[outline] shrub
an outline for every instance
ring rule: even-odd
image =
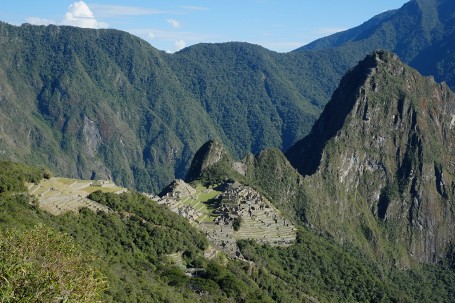
[[[93,256],[83,254],[72,238],[65,234],[57,232],[50,228],[40,224],[31,229],[21,233],[16,231],[8,232],[0,239],[0,302],[7,302],[91,302],[101,302],[101,295],[106,287],[106,283],[102,275],[92,266],[94,260]]]

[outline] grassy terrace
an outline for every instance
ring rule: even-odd
[[[99,181],[81,180],[65,178],[52,178],[48,180],[44,179],[38,184],[28,183],[26,185],[30,194],[36,197],[41,208],[52,214],[57,215],[69,211],[77,211],[83,207],[87,207],[95,211],[102,210],[107,211],[106,207],[90,200],[86,197],[91,193],[98,190],[105,192],[110,192],[119,193],[125,191],[126,189],[115,185],[114,183],[107,181]]]
[[[203,214],[195,220],[200,223],[205,222],[212,222],[217,217],[213,213],[217,206],[213,200],[222,192],[217,191],[212,188],[207,188],[201,185],[196,185],[196,191],[193,195],[189,196],[183,197],[177,201],[179,205],[189,205],[193,207],[197,211]]]

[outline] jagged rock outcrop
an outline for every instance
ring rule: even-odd
[[[296,230],[292,223],[277,209],[273,207],[268,199],[250,186],[245,186],[237,182],[226,182],[214,188],[206,188],[199,185],[195,188],[181,180],[174,180],[160,195],[157,202],[168,207],[173,211],[184,217],[204,232],[207,237],[216,249],[225,252],[228,256],[244,260],[236,241],[243,239],[255,240],[259,243],[275,246],[288,246],[296,241]],[[216,143],[222,151],[223,149],[220,144]]]
[[[430,77],[424,78],[416,71],[400,62],[396,55],[381,50],[368,56],[346,75],[309,135],[294,145],[286,154],[291,163],[305,176],[304,188],[311,201],[305,204],[305,212],[308,223],[330,233],[340,241],[348,240],[363,245],[367,242],[373,246],[368,249],[383,256],[394,256],[400,266],[406,266],[408,256],[420,261],[435,262],[443,258],[454,241],[455,229],[454,203],[455,145],[455,96],[445,84],[438,84]]]

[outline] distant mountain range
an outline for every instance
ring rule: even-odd
[[[455,102],[451,39],[454,27],[455,5],[448,1],[411,1],[399,9],[384,13],[354,29],[323,38],[290,53],[281,54],[247,43],[199,44],[170,55],[129,34],[114,30],[91,30],[68,27],[23,25],[18,27],[0,22],[0,157],[49,168],[45,169],[0,160],[0,231],[0,279],[0,296],[6,300],[74,299],[80,281],[97,282],[78,290],[111,302],[453,302],[455,290]],[[113,179],[117,184],[143,191],[158,191],[176,177],[185,178],[189,185],[177,180],[163,192],[159,205],[146,195],[130,190],[121,194],[97,192],[95,188],[112,182],[78,182],[66,179],[50,179],[52,174],[91,179]],[[73,213],[60,214],[71,205],[93,205]],[[39,209],[48,198],[54,212]],[[64,188],[93,192],[86,197]],[[202,233],[193,225],[207,223]],[[52,266],[55,256],[62,262]]]
[[[327,82],[309,70],[334,69],[319,56],[317,61],[312,60],[313,55],[278,54],[257,46],[241,43],[198,45],[173,55],[158,51],[145,42],[129,34],[113,30],[91,30],[67,27],[25,25],[17,27],[2,23],[0,27],[0,153],[3,157],[47,166],[56,173],[88,179],[111,178],[120,184],[146,191],[159,190],[176,177],[183,177],[196,150],[208,139],[214,138],[224,142],[237,157],[249,151],[257,152],[268,146],[288,147],[308,132],[321,110],[330,92],[336,85],[338,71],[329,74]]]
[[[0,153],[2,157],[46,166],[57,173],[67,176],[96,179],[109,177],[119,184],[145,191],[158,191],[175,177],[183,177],[196,150],[206,141],[212,138],[220,141],[238,158],[249,152],[256,153],[267,147],[276,147],[285,150],[307,134],[345,73],[367,54],[378,48],[394,51],[406,62],[424,74],[433,74],[438,81],[443,80],[453,87],[452,42],[454,4],[449,1],[410,1],[400,9],[382,14],[356,28],[318,40],[291,53],[279,54],[254,45],[243,43],[203,44],[192,46],[172,55],[156,50],[147,43],[129,34],[114,30],[92,30],[67,27],[0,24]]]

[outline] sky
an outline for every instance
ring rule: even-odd
[[[129,32],[145,40],[158,49],[169,52],[175,52],[185,47],[199,43],[212,43],[238,41],[257,44],[278,52],[288,52],[319,38],[354,27],[385,11],[400,8],[408,0],[236,0],[93,0],[76,1],[54,0],[27,1],[23,0],[0,0],[0,20],[15,25],[26,23],[41,25],[55,24],[60,25],[68,25],[89,28],[112,28]]]

